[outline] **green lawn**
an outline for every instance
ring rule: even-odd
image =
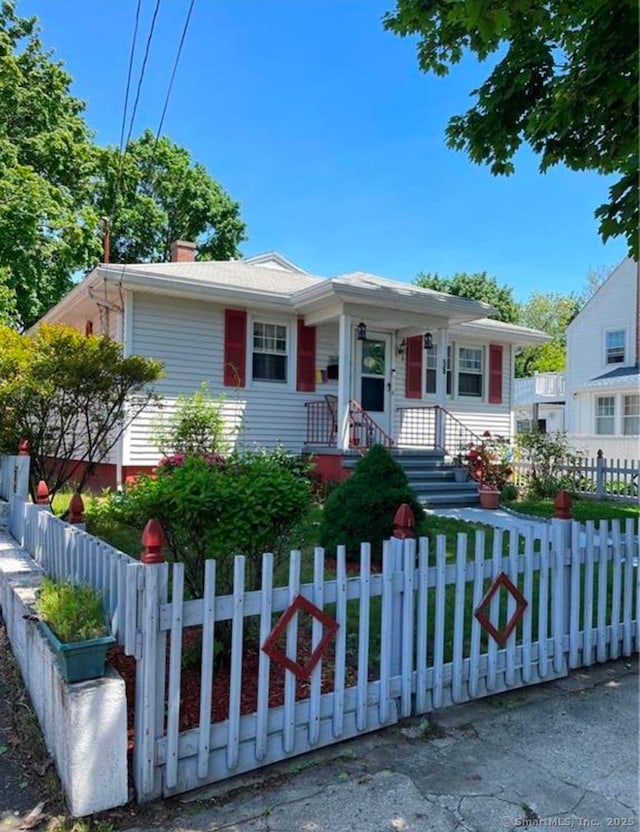
[[[617,519],[623,520],[640,518],[640,509],[637,504],[619,503],[621,502],[578,499],[573,498],[572,509],[574,518],[580,522]],[[541,517],[552,517],[554,513],[554,504],[552,499],[532,499],[510,502],[507,506],[520,513]]]

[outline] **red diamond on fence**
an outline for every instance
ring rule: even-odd
[[[273,661],[294,673],[297,678],[303,680],[308,680],[314,668],[321,659],[331,640],[339,628],[338,623],[301,595],[298,595],[279,620],[261,648]],[[302,609],[322,624],[325,631],[321,640],[305,664],[301,664],[287,657],[285,653],[277,647],[277,642],[286,631],[291,619]]]
[[[494,639],[500,647],[505,647],[509,637],[521,619],[528,604],[525,598],[505,573],[501,572],[474,613],[475,616],[482,626]],[[516,601],[516,609],[511,618],[501,630],[497,630],[484,612],[488,608],[495,594],[499,591],[502,586],[507,590]]]

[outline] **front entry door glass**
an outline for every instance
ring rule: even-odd
[[[368,339],[362,342],[361,363],[361,404],[366,411],[373,413],[383,413],[385,409],[386,387],[386,341],[382,339]]]

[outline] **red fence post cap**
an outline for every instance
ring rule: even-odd
[[[162,548],[164,541],[164,534],[158,520],[152,518],[148,520],[142,534],[141,540],[143,547],[141,562],[147,564],[155,564],[164,562],[164,557],[162,552]]]
[[[570,493],[564,490],[560,490],[557,494],[554,500],[554,505],[555,509],[554,516],[557,519],[572,519],[572,499]]]
[[[30,456],[30,443],[28,438],[21,438],[18,444],[18,456]]]
[[[36,488],[36,503],[39,505],[49,505],[49,490],[47,485],[44,480],[40,480]]]
[[[79,524],[84,522],[84,502],[80,493],[76,492],[72,496],[68,506],[69,511],[68,522],[72,524]]]
[[[415,536],[413,530],[415,526],[415,519],[414,514],[409,504],[403,503],[398,508],[394,516],[393,522],[394,526],[393,537],[400,539],[412,538]]]

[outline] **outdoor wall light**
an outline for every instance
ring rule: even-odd
[[[431,350],[433,347],[433,337],[431,333],[427,331],[424,335],[424,348],[427,350]]]
[[[356,331],[357,329],[357,338],[359,341],[363,341],[367,340],[367,328],[365,323],[361,321],[357,326]]]
[[[406,351],[407,347],[407,343],[404,337],[398,344],[396,350],[397,354],[400,358],[404,358]]]

